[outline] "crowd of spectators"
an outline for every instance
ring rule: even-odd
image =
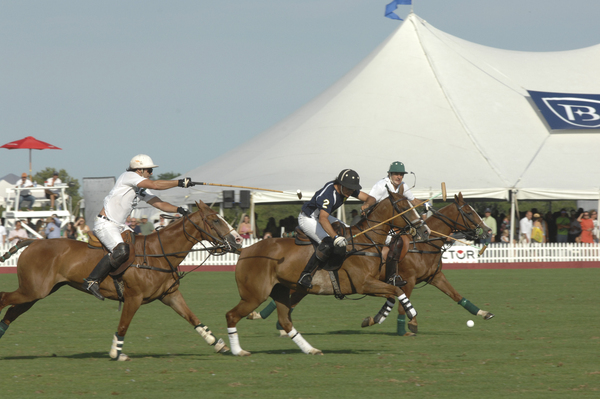
[[[523,212],[515,226],[515,235],[511,241],[515,243],[599,243],[600,227],[598,223],[598,214],[596,210],[585,211],[581,208],[569,211],[563,209],[553,213],[549,212],[544,215],[535,208]],[[483,219],[493,232],[493,236],[488,242],[509,243],[511,223],[509,215],[494,213],[488,208]]]

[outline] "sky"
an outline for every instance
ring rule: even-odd
[[[154,173],[174,172],[183,174],[223,154],[279,122],[328,88],[370,53],[401,24],[382,15],[389,0],[236,0],[222,1],[186,0],[0,1],[0,145],[29,136],[54,144],[63,150],[33,151],[33,174],[47,167],[62,169],[75,178],[117,176],[127,168],[130,158],[139,153],[149,154],[159,167]],[[600,44],[600,30],[597,23],[600,10],[599,0],[502,0],[413,0],[414,12],[434,27],[462,39],[497,48],[524,51],[561,51]],[[28,150],[0,150],[0,176],[28,171]],[[396,13],[403,18],[411,11],[411,6],[400,6]]]

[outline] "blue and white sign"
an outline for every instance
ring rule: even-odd
[[[531,97],[546,120],[552,130],[565,129],[596,129],[600,128],[600,95],[586,94],[574,94],[528,91]]]

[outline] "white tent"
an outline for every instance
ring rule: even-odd
[[[222,156],[187,173],[193,180],[291,191],[289,195],[255,191],[254,202],[291,201],[299,188],[307,198],[344,168],[354,168],[360,175],[362,184],[366,191],[384,175],[391,161],[400,160],[417,176],[414,192],[420,199],[439,191],[440,183],[445,182],[450,193],[462,192],[465,197],[507,199],[511,190],[521,199],[598,199],[600,189],[596,171],[600,170],[600,130],[551,130],[531,99],[527,90],[569,93],[600,93],[600,45],[577,50],[556,52],[520,52],[491,48],[460,39],[438,30],[414,14],[410,14],[404,23],[364,60],[325,92],[278,124]],[[218,201],[222,187],[187,189],[187,200],[200,198],[207,202]],[[183,190],[171,190],[165,196],[182,200]],[[410,175],[405,179],[412,184]]]

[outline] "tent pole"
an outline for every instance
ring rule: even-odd
[[[512,245],[515,236],[516,220],[515,212],[516,202],[516,194],[517,190],[511,189],[511,214],[510,221],[511,219],[510,228],[510,236],[509,240]]]
[[[253,193],[251,190],[250,197],[250,206],[249,210],[250,216],[250,222],[253,233],[255,238],[260,238],[257,233],[256,227],[255,214],[255,206],[253,197]]]

